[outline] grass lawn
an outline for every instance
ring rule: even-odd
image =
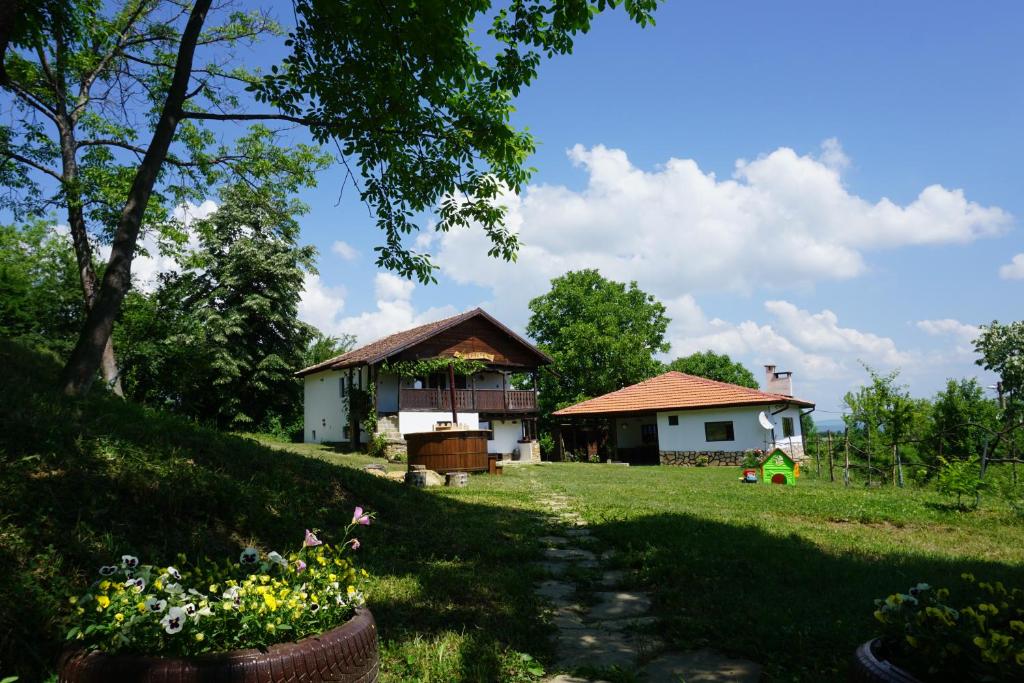
[[[361,532],[360,560],[374,577],[367,593],[380,628],[385,681],[530,681],[529,658],[550,665],[552,633],[532,589],[548,516],[537,501],[553,491],[567,495],[591,525],[598,550],[614,549],[613,561],[654,594],[660,635],[673,650],[709,646],[763,663],[768,681],[841,680],[854,646],[873,635],[872,600],[921,581],[954,586],[961,571],[1024,586],[1024,526],[995,502],[974,513],[953,512],[931,491],[851,488],[804,479],[795,487],[739,485],[735,469],[632,468],[578,463],[509,468],[503,477],[473,476],[469,488],[416,490],[366,474],[359,468],[373,459],[320,446],[285,444],[227,435],[113,399],[70,402],[50,390],[57,370],[54,360],[0,342],[0,364],[15,372],[0,388],[0,677],[17,673],[30,682],[48,676],[60,647],[60,623],[67,593],[90,582],[98,566],[125,552],[164,562],[177,553],[235,556],[243,545],[282,549],[298,544],[304,528],[320,528],[328,539],[348,521],[354,504],[377,511],[379,522]]]

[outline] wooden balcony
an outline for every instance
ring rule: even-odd
[[[456,412],[509,413],[536,412],[536,392],[531,390],[469,389],[456,389]],[[399,394],[399,411],[422,411],[451,412],[451,395],[448,389],[411,389],[401,388]]]

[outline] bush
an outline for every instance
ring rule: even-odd
[[[555,450],[555,445],[553,437],[550,433],[542,433],[539,437],[538,441],[542,457],[549,458],[553,457]]]
[[[961,574],[965,586],[955,608],[951,606],[950,591],[945,588],[935,589],[922,582],[904,594],[894,594],[876,601],[875,618],[883,625],[883,640],[894,661],[916,675],[931,681],[979,681],[1000,682],[1019,681],[1024,670],[1024,592],[1020,588],[1008,589],[1001,583],[976,582],[973,574]]]
[[[754,449],[745,451],[741,466],[744,468],[756,468],[760,465],[761,460],[764,456],[764,452],[759,449]]]
[[[367,445],[367,453],[374,457],[387,458],[388,439],[382,434],[376,432],[370,439]]]
[[[975,500],[971,500],[971,506],[964,506],[962,497],[966,496],[970,499],[975,499],[986,487],[980,476],[980,469],[978,459],[974,457],[963,460],[949,461],[940,456],[939,460],[941,464],[936,479],[937,490],[950,497],[956,496],[956,506],[963,510],[971,509]]]
[[[695,460],[695,465],[698,467],[704,467],[709,465],[710,461],[709,456],[701,454],[697,456]]]

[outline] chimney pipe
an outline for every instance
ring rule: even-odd
[[[792,371],[776,371],[776,365],[765,365],[765,392],[779,394],[791,397],[793,396],[792,383]]]

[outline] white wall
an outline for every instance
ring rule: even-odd
[[[399,376],[388,373],[381,373],[378,378],[377,397],[379,412],[389,413],[398,412],[398,406]]]
[[[646,415],[648,416],[625,418],[616,418],[613,422],[613,426],[615,430],[615,443],[618,448],[634,448],[644,445],[642,441],[641,424],[654,424],[657,418],[653,415]]]
[[[497,372],[482,372],[475,375],[470,378],[471,385],[478,389],[495,389],[499,390],[503,388],[502,374]]]
[[[309,443],[332,442],[339,442],[343,440],[343,428],[346,423],[346,411],[340,392],[339,380],[343,376],[341,371],[327,371],[308,375],[304,379],[304,441]]]
[[[518,441],[522,436],[522,427],[520,419],[513,419],[509,420],[491,420],[492,439],[488,441],[488,452],[492,453],[511,454],[518,446]]]
[[[403,435],[414,432],[432,432],[436,423],[441,421],[450,422],[452,418],[451,411],[437,412],[421,412],[403,411],[398,413],[399,423],[399,430]],[[465,425],[472,429],[479,429],[479,413],[458,412],[458,418],[459,424]]]
[[[344,428],[347,424],[347,412],[344,400],[341,396],[341,378],[348,378],[348,369],[319,372],[304,377],[304,441],[314,443],[347,441],[344,435]],[[368,386],[368,370],[365,366],[353,372],[353,383],[364,388]],[[360,443],[367,443],[368,437],[364,430],[360,430]]]
[[[758,420],[759,413],[763,410],[775,426],[776,445],[784,445],[782,422],[782,417],[792,417],[794,421],[794,434],[792,438],[794,444],[801,444],[801,439],[798,408],[792,407],[776,415],[771,415],[772,406],[752,406],[748,407],[659,412],[657,418],[660,451],[740,451],[757,448],[764,449],[772,447],[771,434],[761,427]],[[712,421],[732,421],[735,440],[706,442],[704,423]],[[667,419],[671,415],[678,415],[678,426],[670,426]]]

